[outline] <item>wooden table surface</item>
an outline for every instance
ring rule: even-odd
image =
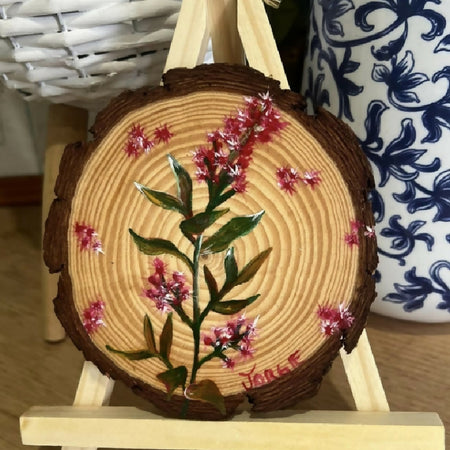
[[[56,344],[45,343],[42,338],[42,321],[40,291],[40,229],[39,207],[0,208],[0,342],[1,346],[0,373],[0,450],[39,449],[31,446],[23,447],[20,441],[19,416],[33,405],[68,405],[72,402],[83,361],[80,354],[69,340]],[[392,411],[414,411],[437,412],[445,424],[447,445],[450,450],[450,323],[433,325],[404,322],[371,314],[368,324],[368,334]],[[298,409],[311,409],[347,410],[355,408],[339,357],[325,380],[317,396],[298,405]],[[117,382],[112,397],[112,405],[128,405],[148,409],[148,404],[133,394],[121,384]]]

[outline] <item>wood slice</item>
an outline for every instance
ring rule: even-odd
[[[60,272],[59,290],[54,310],[75,344],[104,373],[122,381],[170,415],[191,418],[220,419],[231,415],[246,396],[257,412],[284,408],[314,394],[341,346],[351,352],[363,329],[374,292],[372,274],[376,265],[376,246],[373,234],[373,219],[367,193],[373,185],[370,169],[350,129],[321,109],[315,117],[306,115],[304,99],[292,92],[280,90],[279,83],[243,66],[218,64],[168,71],[162,87],[123,93],[100,113],[93,128],[93,143],[69,145],[64,154],[45,236],[45,260],[51,272]]]

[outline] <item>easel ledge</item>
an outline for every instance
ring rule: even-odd
[[[22,440],[24,445],[122,448],[143,449],[156,448],[160,449],[211,450],[235,449],[248,450],[280,449],[289,450],[315,449],[320,450],[363,448],[367,450],[377,449],[392,450],[406,449],[429,450],[444,449],[444,429],[438,415],[434,413],[393,412],[329,411],[285,411],[261,414],[242,413],[228,421],[221,422],[169,419],[132,407],[89,407],[57,406],[53,407],[33,407],[21,417]]]

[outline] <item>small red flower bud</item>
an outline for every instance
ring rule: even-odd
[[[163,143],[167,144],[172,137],[175,136],[170,131],[167,124],[164,124],[164,125],[155,129],[154,134],[154,139],[159,143]]]

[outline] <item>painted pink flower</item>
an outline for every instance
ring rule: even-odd
[[[216,327],[212,329],[215,338],[214,343],[215,347],[220,347],[225,350],[230,344],[237,336],[234,335],[234,328],[228,324],[224,327]]]
[[[345,233],[344,238],[345,243],[351,248],[354,246],[358,247],[360,243],[359,234],[359,230],[364,226],[363,223],[358,220],[354,219],[350,221],[350,227],[351,231]]]
[[[364,236],[368,237],[369,238],[374,238],[376,237],[375,233],[375,229],[372,227],[366,225],[365,227]]]
[[[134,141],[130,140],[129,139],[125,145],[124,150],[124,151],[128,157],[135,157],[135,158],[139,157],[141,153],[141,149],[140,148]]]
[[[211,336],[207,335],[202,335],[204,345],[207,346],[214,346],[215,341]]]
[[[268,93],[255,97],[244,97],[244,108],[237,110],[236,114],[224,117],[224,128],[207,134],[208,145],[199,147],[194,153],[193,160],[196,166],[196,175],[199,182],[207,182],[217,184],[224,178],[234,191],[239,193],[245,192],[247,187],[246,172],[252,159],[252,155],[255,144],[270,142],[274,136],[287,126],[286,122],[281,121],[281,114],[274,106],[270,97]]]
[[[345,233],[344,240],[347,245],[351,248],[354,246],[359,246],[360,240],[359,242],[359,237],[357,232],[352,232],[350,233]]]
[[[225,170],[232,180],[232,186],[233,190],[239,193],[242,193],[246,191],[247,183],[245,169],[243,164],[238,163],[233,166],[228,165]]]
[[[173,137],[173,133],[171,133],[169,129],[167,124],[162,125],[164,126],[158,127],[156,128],[154,132],[154,139],[159,143],[163,143],[167,144],[172,137]]]
[[[255,351],[255,349],[251,346],[251,342],[245,339],[243,339],[241,345],[239,346],[239,350],[240,356],[244,359],[248,359],[252,358]]]
[[[223,361],[223,365],[222,363],[223,368],[225,368],[233,370],[235,366],[235,361],[233,359],[226,357]]]
[[[209,180],[217,184],[219,181],[219,172],[224,169],[228,159],[222,152],[222,148],[221,144],[213,147],[200,146],[193,154],[193,161],[196,166],[196,177],[199,182]]]
[[[128,140],[125,146],[124,150],[127,156],[137,158],[143,153],[149,153],[155,144],[154,141],[150,140],[146,135],[143,127],[139,124],[134,124],[131,129],[128,133]]]
[[[244,312],[237,320],[237,324],[245,325],[246,327],[246,334],[245,338],[246,338],[250,341],[254,339],[258,336],[258,332],[256,326],[257,323],[259,319],[259,314],[252,322],[251,320],[247,320]]]
[[[297,191],[295,187],[300,181],[304,184],[311,187],[312,190],[321,183],[320,172],[313,170],[304,172],[303,175],[300,175],[297,170],[291,167],[284,167],[278,168],[276,173],[277,181],[278,186],[283,190],[287,192],[291,195]]]
[[[228,350],[234,350],[238,352],[238,359],[243,360],[248,359],[253,357],[255,350],[253,343],[257,336],[256,324],[259,318],[252,320],[247,319],[244,313],[236,318],[229,320],[224,326],[212,327],[210,335],[203,335],[203,343],[208,347],[212,347],[221,353],[223,363],[223,367],[233,368],[237,360],[226,357],[224,353]]]
[[[276,172],[277,183],[280,188],[284,191],[291,195],[296,191],[295,185],[299,183],[300,177],[296,169],[289,167],[279,167]]]
[[[350,225],[351,231],[345,233],[344,240],[349,247],[359,246],[360,242],[360,235],[366,236],[364,237],[375,239],[375,232],[374,228],[365,224],[358,220],[351,220]],[[360,230],[364,230],[362,234]]]
[[[165,274],[166,266],[164,262],[164,261],[159,258],[155,258],[153,261],[153,265],[155,270],[155,273],[159,275],[163,275]]]
[[[104,253],[102,248],[102,244],[94,228],[88,225],[82,223],[76,222],[74,226],[74,232],[77,239],[78,245],[81,251],[88,250],[92,251],[95,253]]]
[[[339,307],[339,326],[340,330],[344,330],[349,329],[352,325],[354,321],[354,317],[350,311],[349,312],[348,307],[346,307],[342,304],[340,304]]]
[[[324,335],[329,336],[337,334],[342,332],[350,328],[354,321],[354,317],[348,309],[348,307],[346,307],[341,303],[338,308],[333,308],[326,306],[318,306],[317,314],[320,320],[320,327],[321,331]]]
[[[87,333],[91,335],[99,329],[100,327],[105,326],[104,317],[105,303],[100,299],[96,301],[91,303],[90,303],[88,307],[84,309],[82,316],[83,320],[83,325]]]
[[[351,231],[352,233],[356,233],[365,225],[360,221],[356,220],[352,220],[350,221]]]
[[[155,258],[153,261],[155,272],[149,276],[147,280],[151,286],[144,290],[144,296],[153,301],[157,309],[164,313],[172,311],[174,307],[178,307],[179,306],[190,297],[190,291],[186,284],[185,275],[181,272],[173,271],[171,278],[166,276],[166,268],[164,263],[160,258]]]
[[[306,171],[304,172],[302,178],[301,176],[301,181],[306,185],[311,187],[312,190],[321,183],[320,172],[321,171],[312,170],[310,171]]]
[[[321,331],[325,336],[329,336],[337,334],[340,332],[339,325],[337,321],[334,321],[322,319],[321,321],[320,328],[321,326]]]

